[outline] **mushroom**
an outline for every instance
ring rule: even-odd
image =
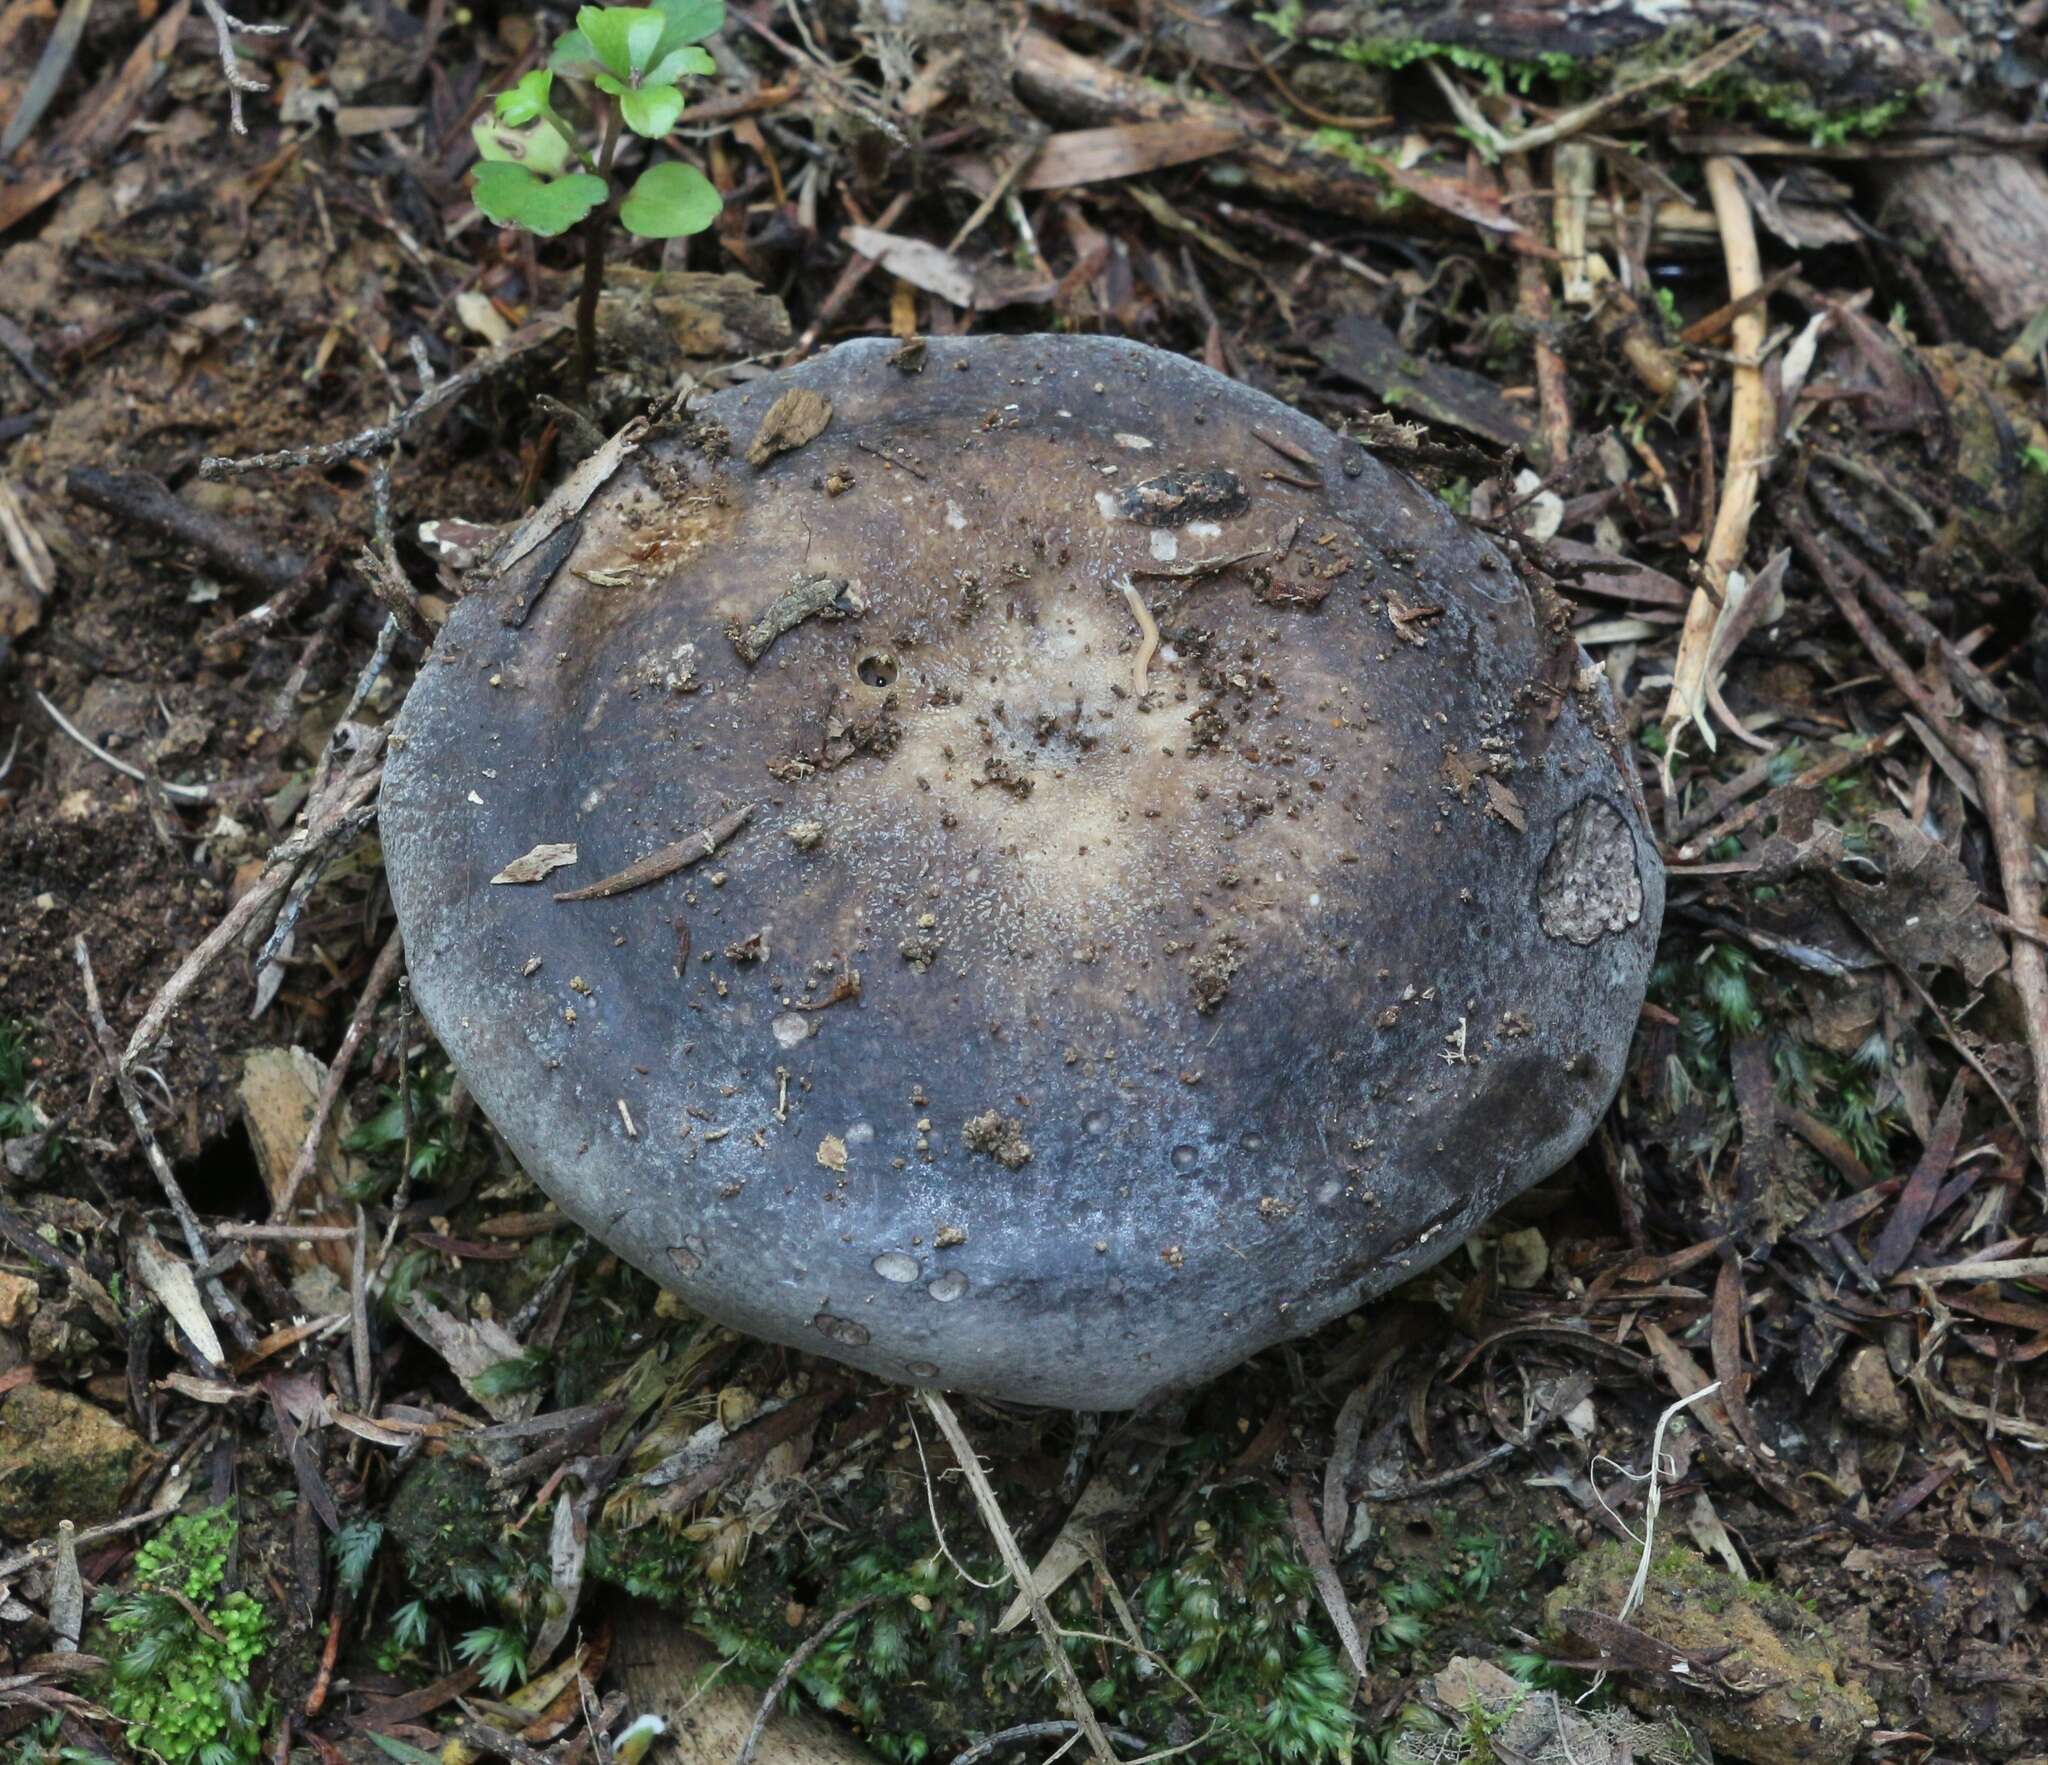
[[[1069,1408],[1121,1408],[1214,1374],[1415,1274],[1578,1149],[1615,1092],[1657,941],[1663,874],[1603,681],[1500,549],[1353,440],[1186,359],[1114,338],[1027,336],[858,342],[711,397],[625,457],[573,522],[457,606],[402,710],[382,791],[386,861],[419,1005],[465,1081],[532,1176],[596,1237],[718,1321],[902,1380]]]

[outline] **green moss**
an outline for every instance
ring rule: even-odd
[[[947,1542],[965,1575],[936,1547],[921,1474],[864,1477],[832,1505],[830,1525],[778,1527],[772,1537],[748,1539],[745,1521],[720,1516],[695,1524],[623,1524],[620,1506],[592,1531],[591,1570],[684,1613],[751,1677],[771,1678],[810,1624],[871,1594],[882,1598],[829,1639],[807,1662],[796,1683],[815,1704],[857,1720],[878,1753],[906,1762],[1044,1713],[1046,1671],[1041,1645],[1028,1624],[997,1635],[1010,1587],[977,1587],[1001,1574],[978,1520],[949,1486],[937,1495]],[[1136,1642],[1091,1574],[1076,1576],[1050,1601],[1078,1675],[1104,1718],[1151,1736],[1208,1734],[1202,1756],[1226,1763],[1336,1759],[1354,1739],[1347,1670],[1331,1641],[1280,1504],[1263,1490],[1241,1484],[1176,1507],[1162,1530],[1119,1538],[1114,1555]],[[809,1609],[791,1623],[791,1589],[803,1588]],[[1029,1501],[1022,1489],[1011,1492],[1017,1512]]]
[[[1502,94],[1510,87],[1525,95],[1539,78],[1568,86],[1582,74],[1582,64],[1572,56],[1548,51],[1527,59],[1507,59],[1467,46],[1413,38],[1356,40],[1318,43],[1318,47],[1356,64],[1386,71],[1395,71],[1430,60],[1441,60],[1482,77],[1490,94]]]
[[[473,1460],[451,1453],[417,1460],[393,1493],[387,1520],[389,1534],[399,1547],[406,1585],[415,1596],[434,1601],[461,1600],[478,1605],[485,1603],[518,1566],[517,1556],[505,1550],[504,1523],[486,1468]]]
[[[238,1528],[231,1510],[225,1506],[172,1519],[138,1554],[129,1591],[102,1595],[96,1608],[117,1649],[102,1696],[107,1708],[127,1725],[127,1744],[174,1765],[229,1765],[258,1758],[272,1702],[252,1689],[249,1674],[271,1640],[270,1618],[260,1602],[244,1590],[221,1593]]]
[[[1731,70],[1704,82],[1694,95],[1719,114],[1730,117],[1758,118],[1805,137],[1815,147],[1841,147],[1854,138],[1874,138],[1885,133],[1913,108],[1919,93],[1899,95],[1855,106],[1833,107],[1817,101],[1813,91],[1796,81],[1768,81]]]

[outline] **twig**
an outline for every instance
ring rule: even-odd
[[[95,467],[74,468],[65,479],[66,494],[88,506],[197,551],[222,570],[267,591],[282,592],[297,583],[306,572],[306,560],[293,550],[272,545],[230,522],[195,507],[173,494],[161,480],[145,472],[114,473]]]
[[[1333,263],[1358,278],[1378,287],[1391,286],[1393,278],[1367,264],[1355,256],[1332,248],[1307,234],[1259,211],[1243,208],[1226,201],[1217,201],[1216,214],[1225,221],[1250,227],[1287,241],[1322,261]]]
[[[73,1541],[75,1548],[90,1545],[152,1525],[177,1513],[182,1505],[182,1494],[179,1499],[150,1510],[76,1531]],[[57,1552],[57,1537],[53,1535],[36,1542],[8,1557],[0,1559],[0,1581],[11,1580],[25,1570],[51,1559]]]
[[[1762,303],[1739,312],[1732,322],[1735,363],[1725,482],[1701,568],[1702,579],[1688,606],[1662,726],[1669,732],[1690,721],[1697,725],[1710,748],[1716,744],[1707,717],[1707,689],[1715,632],[1727,601],[1730,575],[1741,562],[1757,500],[1771,429],[1771,399],[1759,359],[1767,331]],[[1762,276],[1753,218],[1733,160],[1717,157],[1704,161],[1704,174],[1722,236],[1731,301],[1739,301],[1760,287]],[[1676,745],[1673,741],[1665,761],[1667,776]]]
[[[323,468],[350,459],[364,457],[387,448],[428,416],[462,398],[467,392],[557,337],[570,324],[567,316],[553,315],[529,323],[500,345],[475,359],[454,375],[439,381],[392,419],[340,441],[305,446],[238,458],[209,456],[200,460],[200,476],[215,479],[251,471],[293,468]]]
[[[1901,740],[1906,730],[1901,725],[1857,747],[1835,749],[1785,783],[1735,811],[1678,847],[1675,854],[1680,863],[1692,863],[1723,840],[1742,831],[1796,794],[1806,792],[1842,772],[1883,755]],[[1775,755],[1761,760],[1730,783],[1727,796],[1717,791],[1701,811],[1681,819],[1674,832],[1683,835],[1699,825],[1705,810],[1717,811],[1768,777]]]
[[[370,731],[341,777],[307,807],[306,826],[272,850],[263,873],[199,945],[182,962],[146,1010],[120,1059],[121,1070],[126,1072],[161,1035],[172,1013],[233,943],[279,901],[301,863],[335,841],[355,834],[376,812],[368,803],[381,779],[382,730]]]
[[[851,81],[839,74],[814,47],[799,48],[786,42],[743,8],[735,8],[731,15],[794,64],[816,79],[822,87],[835,95],[840,105],[852,112],[900,148],[909,149],[914,145],[901,127],[872,98]],[[807,36],[800,17],[794,14],[800,34]]]
[[[204,1266],[213,1256],[199,1222],[153,1132],[145,1106],[128,1067],[117,1055],[112,1031],[103,1010],[85,939],[82,935],[75,940],[74,955],[81,976],[88,1019],[100,1053],[107,1064],[148,1163],[166,1197],[194,1263]],[[216,1276],[202,1281],[206,1296],[244,1349],[252,1348],[260,1336]]]
[[[253,24],[242,21],[227,13],[218,0],[199,0],[214,26],[222,74],[229,88],[232,129],[238,135],[248,134],[243,116],[241,100],[243,94],[260,94],[269,91],[267,83],[255,80],[242,72],[233,40],[234,36],[275,36],[288,34],[292,27],[281,23]]]
[[[1552,310],[1548,272],[1542,260],[1531,254],[1518,254],[1516,261],[1517,299],[1522,318],[1528,322],[1532,336],[1542,430],[1551,468],[1561,469],[1571,456],[1572,430],[1568,384],[1563,357],[1546,337]],[[1512,213],[1535,196],[1533,181],[1525,159],[1508,158],[1501,166]],[[1548,229],[1539,217],[1524,223],[1540,242],[1548,243]]]
[[[213,1226],[214,1233],[223,1239],[257,1242],[337,1242],[354,1240],[355,1227],[335,1224],[222,1221]]]
[[[1687,61],[1655,71],[1560,112],[1545,122],[1500,140],[1498,150],[1504,155],[1517,155],[1577,134],[1612,108],[1673,80],[1686,88],[1693,88],[1747,54],[1767,36],[1767,29],[1759,23],[1743,29]]]
[[[93,742],[72,724],[42,692],[35,691],[34,696],[41,707],[63,733],[97,759],[127,777],[162,790],[167,795],[184,801],[207,802],[213,798],[213,786],[177,784],[157,779],[113,755]]]
[[[1017,1586],[1029,1597],[1032,1618],[1070,1713],[1079,1724],[1098,1765],[1116,1765],[1113,1754],[1064,1647],[1061,1633],[1033,1579],[1030,1567],[1004,1517],[988,1479],[948,1400],[937,1390],[925,1387],[918,1393],[948,1441],[982,1515]]]
[[[273,1221],[287,1221],[298,1192],[318,1161],[320,1145],[345,1084],[352,1061],[369,1028],[374,1012],[398,971],[404,955],[400,932],[394,927],[375,960],[338,1051],[329,1066],[309,1126],[283,1189],[270,1210]],[[353,1236],[353,1228],[334,1228],[338,1235]]]
[[[886,1596],[878,1592],[865,1597],[841,1609],[807,1637],[784,1663],[759,1705],[752,1724],[735,1758],[734,1765],[749,1765],[774,1709],[801,1668],[841,1626]]]
[[[401,633],[400,623],[395,614],[388,614],[381,627],[371,656],[365,664],[340,722],[352,722],[389,662]]]
[[[605,879],[579,889],[555,893],[557,903],[609,898],[659,881],[714,854],[748,822],[754,811],[749,803],[706,828],[662,848]]]
[[[952,1554],[937,1512],[936,1493],[920,1430],[916,1426],[914,1413],[909,1413],[906,1418],[910,1423],[919,1458],[930,1518],[938,1548],[956,1574],[971,1585],[985,1591],[1000,1587],[1009,1578],[1007,1574],[987,1581],[974,1577]]]
[[[945,249],[948,256],[955,256],[991,213],[1012,191],[1018,178],[1038,156],[1048,132],[1041,125],[1029,131],[1022,147],[1013,157],[1008,167],[998,176],[985,197],[952,237]]]

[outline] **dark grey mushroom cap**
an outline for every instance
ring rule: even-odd
[[[716,1320],[894,1378],[1079,1409],[1125,1408],[1316,1326],[1426,1266],[1581,1145],[1615,1091],[1657,942],[1663,876],[1601,680],[1492,544],[1352,440],[1183,358],[1108,338],[1030,337],[858,343],[707,400],[681,429],[649,440],[595,493],[564,562],[544,546],[457,607],[402,711],[382,793],[386,858],[418,1003],[476,1097],[537,1181],[593,1234]],[[693,863],[642,887],[566,901],[679,841]],[[576,860],[529,884],[491,879],[536,847],[574,844]]]

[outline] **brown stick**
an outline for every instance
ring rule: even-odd
[[[399,970],[404,954],[400,932],[394,927],[375,960],[338,1051],[329,1066],[309,1127],[282,1191],[272,1206],[272,1220],[286,1221],[300,1189],[318,1161],[320,1143],[344,1086],[349,1068],[368,1030],[374,1012]],[[353,1237],[353,1228],[335,1227],[336,1236]]]
[[[1532,329],[1541,424],[1552,470],[1561,470],[1571,455],[1572,429],[1568,385],[1563,357],[1544,336],[1552,314],[1551,294],[1545,262],[1525,252],[1516,256],[1518,307]],[[1525,158],[1506,158],[1500,167],[1510,196],[1509,208],[1539,241],[1547,243],[1548,229],[1540,215],[1523,214],[1522,209],[1534,196],[1533,181]]]
[[[288,588],[299,580],[307,566],[303,556],[289,549],[281,549],[228,521],[187,504],[157,478],[144,472],[113,473],[94,467],[79,467],[68,474],[65,489],[71,498],[158,536],[195,550],[223,571],[257,587],[273,592]]]
[[[557,903],[608,898],[655,883],[712,855],[750,820],[754,806],[749,803],[708,827],[662,848],[605,879],[578,889],[554,894]]]
[[[374,762],[382,747],[382,732],[353,759],[350,772],[308,810],[308,826],[273,850],[265,871],[200,944],[181,963],[144,1013],[120,1058],[119,1071],[126,1072],[161,1035],[172,1013],[230,946],[284,895],[303,861],[362,824],[357,812],[376,794],[382,770]]]

